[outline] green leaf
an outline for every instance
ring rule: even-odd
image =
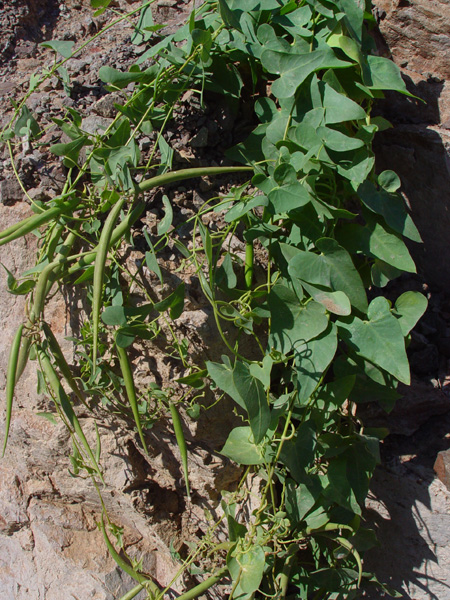
[[[363,22],[364,18],[364,10],[359,3],[354,0],[338,0],[337,3],[344,15],[343,21],[352,37],[360,44],[361,43]]]
[[[101,317],[103,322],[107,325],[114,326],[123,326],[127,324],[127,320],[124,307],[122,306],[108,306],[103,312]]]
[[[160,151],[161,161],[161,165],[159,171],[158,169],[158,174],[161,174],[172,167],[174,152],[173,148],[168,144],[161,134],[158,138],[158,146]]]
[[[399,233],[412,240],[418,242],[422,241],[419,233],[410,216],[407,212],[404,202],[401,196],[391,193],[384,188],[377,190],[372,182],[367,181],[358,187],[358,194],[363,204],[373,212],[383,216],[387,224],[393,229]],[[389,184],[386,176],[384,179],[391,189],[396,187],[395,178],[389,178]],[[392,173],[396,177],[395,173],[386,171],[383,173]]]
[[[178,318],[182,314],[184,306],[185,284],[181,283],[175,290],[173,293],[163,300],[155,304],[154,307],[158,312],[163,312],[170,309],[170,317],[174,320]]]
[[[21,137],[26,136],[39,137],[40,131],[39,125],[30,112],[26,105],[24,105],[18,118],[14,126],[14,132],[17,136]]]
[[[323,377],[337,350],[337,327],[331,322],[327,329],[319,336],[298,346],[295,350],[295,365],[297,376],[298,402],[302,404],[309,400],[310,397]]]
[[[217,285],[226,287],[226,289],[231,290],[235,288],[237,284],[237,278],[234,272],[233,268],[233,264],[231,254],[227,252],[221,265],[216,272],[216,281]]]
[[[269,204],[268,207],[273,215],[291,211],[299,208],[307,204],[311,201],[311,196],[306,188],[300,182],[296,181],[271,190],[268,195]]]
[[[64,162],[68,167],[72,167],[77,165],[80,150],[89,142],[88,138],[86,136],[82,136],[72,141],[67,143],[61,143],[55,144],[50,146],[49,151],[58,156],[64,156]]]
[[[372,282],[375,286],[383,288],[392,280],[400,276],[404,272],[379,260],[377,258],[371,268],[371,276]]]
[[[405,83],[402,78],[400,70],[392,60],[383,57],[368,55],[367,60],[368,69],[363,70],[363,77],[364,83],[370,90],[392,90],[400,92],[406,95],[413,96],[407,90]]]
[[[158,235],[164,235],[169,231],[172,224],[173,218],[173,210],[168,197],[165,194],[162,199],[163,200],[165,215],[158,224],[157,229]]]
[[[352,486],[348,477],[348,460],[345,456],[339,455],[331,460],[329,464],[327,473],[329,485],[326,491],[326,496],[332,501],[348,509],[357,515],[361,515],[361,509]]]
[[[408,386],[410,382],[409,362],[407,358],[402,330],[399,322],[390,311],[389,303],[384,297],[378,297],[373,300],[369,306],[368,313],[369,321],[364,321],[356,317],[338,321],[339,335],[356,354],[374,363]]]
[[[152,272],[156,274],[162,286],[163,283],[163,279],[161,270],[154,249],[153,245],[147,232],[144,228],[143,230],[144,236],[147,243],[149,247],[149,251],[145,252],[145,259],[147,268]]]
[[[292,480],[288,479],[286,483],[286,510],[290,518],[294,523],[299,524],[311,510],[319,499],[322,489],[318,477],[314,476],[304,475],[302,483],[296,485]]]
[[[153,34],[154,28],[154,23],[152,13],[152,9],[151,4],[143,7],[140,13],[138,22],[134,33],[131,38],[131,43],[135,45],[139,45],[148,42],[151,38]],[[147,4],[147,0],[143,0],[143,4]]]
[[[225,456],[237,463],[243,465],[256,465],[263,464],[264,460],[264,456],[263,447],[255,444],[252,432],[250,427],[238,427],[232,430],[221,452]]]
[[[126,348],[130,346],[134,342],[136,335],[132,328],[124,327],[120,327],[116,333],[115,337],[115,341],[116,345],[120,348]]]
[[[232,369],[229,362],[226,364],[213,363],[208,361],[206,364],[209,374],[217,386],[230,396],[238,405],[246,409],[248,414],[249,420],[255,443],[259,443],[263,438],[269,426],[271,417],[264,386],[260,379],[252,375],[249,366],[245,363],[237,361]]]
[[[105,8],[113,1],[111,0],[91,0],[91,7],[94,8]]]
[[[313,297],[315,301],[321,303],[326,309],[328,311],[334,314],[342,316],[347,316],[351,314],[351,304],[349,298],[345,293],[340,291],[334,292],[326,292],[307,284],[303,283],[304,289]]]
[[[72,49],[75,42],[71,41],[67,41],[51,40],[52,41],[43,42],[39,44],[41,47],[45,47],[50,48],[56,52],[60,54],[65,58],[70,58],[72,54]]]
[[[350,67],[352,64],[338,59],[331,48],[327,47],[307,53],[300,54],[281,52],[276,52],[268,49],[264,50],[261,56],[261,62],[264,68],[270,73],[279,74],[280,76],[272,85],[272,93],[278,98],[289,98],[294,95],[296,91],[309,75],[321,69],[333,67],[338,68]]]
[[[251,594],[259,588],[263,576],[265,565],[265,553],[262,547],[257,545],[251,545],[246,551],[234,551],[227,559],[227,565],[231,576],[234,581],[239,580],[239,586],[241,591],[245,594]],[[239,599],[239,594],[235,596]]]
[[[122,89],[128,86],[130,83],[143,81],[147,78],[146,73],[141,71],[123,72],[108,66],[102,66],[99,70],[99,76],[102,81],[109,84],[116,89]]]
[[[293,478],[299,483],[303,482],[307,476],[308,471],[312,463],[314,462],[315,450],[317,442],[317,435],[313,421],[304,421],[297,429],[296,435],[294,439],[289,441],[284,444],[280,457],[282,462],[287,466]]]
[[[416,269],[414,262],[405,244],[399,236],[395,233],[391,232],[375,218],[371,218],[367,215],[367,225],[364,227],[354,224],[344,225],[339,233],[339,239],[345,241],[346,247],[355,252],[361,251],[367,256],[372,256],[400,270],[408,272],[415,273]]]
[[[324,82],[319,82],[319,86],[323,91],[323,107],[325,110],[325,124],[334,124],[349,121],[360,120],[366,118],[366,112],[361,106],[343,94],[336,91],[329,85]]]
[[[252,363],[249,368],[250,374],[260,380],[263,384],[265,389],[267,389],[270,387],[271,377],[271,371],[273,364],[273,360],[270,355],[266,355],[262,362],[262,366]]]
[[[406,337],[426,311],[428,304],[427,298],[419,292],[407,291],[400,296],[396,301],[393,313],[397,318],[404,336]]]
[[[291,275],[312,284],[329,287],[334,291],[343,292],[349,299],[352,305],[363,313],[367,311],[367,301],[364,286],[360,276],[355,267],[349,253],[332,238],[321,238],[316,241],[316,247],[321,251],[320,255],[302,251],[297,254],[289,263],[288,269]]]
[[[348,136],[339,131],[326,127],[319,127],[316,131],[325,146],[330,149],[339,152],[345,152],[358,149],[364,146],[364,142],[360,139]]]
[[[206,369],[202,369],[204,370],[196,371],[184,377],[178,378],[176,381],[185,385],[188,385],[196,389],[201,389],[205,387],[204,379],[208,374]]]
[[[37,282],[33,279],[27,279],[20,283],[18,281],[14,276],[12,272],[2,263],[0,263],[5,270],[7,274],[7,282],[8,292],[14,295],[27,295],[35,286]]]
[[[296,347],[320,335],[328,327],[328,318],[322,305],[311,300],[305,304],[300,303],[294,291],[281,284],[277,284],[272,289],[268,298],[268,303],[272,318],[272,324],[268,342],[269,350],[276,350],[286,354]]]
[[[401,183],[400,179],[396,173],[390,170],[386,170],[378,175],[378,182],[380,186],[388,192],[394,193],[401,187]]]

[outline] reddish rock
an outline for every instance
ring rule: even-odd
[[[450,449],[446,450],[438,453],[434,466],[434,470],[441,481],[450,491]]]

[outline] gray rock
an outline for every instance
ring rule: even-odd
[[[16,178],[12,176],[0,182],[0,204],[9,204],[21,201],[24,195],[20,185]]]
[[[208,136],[209,132],[207,127],[203,126],[198,132],[191,140],[190,143],[192,147],[197,148],[203,148],[207,146],[208,144]]]
[[[108,127],[113,121],[113,119],[101,116],[94,115],[90,115],[83,119],[82,124],[82,129],[88,133],[95,135],[102,134]]]
[[[123,104],[123,95],[116,93],[110,93],[97,101],[93,104],[91,108],[94,113],[103,117],[112,118],[116,115],[117,111],[113,104]]]

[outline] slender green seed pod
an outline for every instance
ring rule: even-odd
[[[91,462],[93,467],[103,482],[103,479],[100,468],[86,438],[68,397],[51,363],[49,358],[40,346],[37,349],[40,364],[50,387],[52,390],[54,399],[61,407],[74,431],[80,440]]]
[[[202,582],[190,590],[179,596],[176,600],[193,600],[204,594],[207,590],[217,583],[228,573],[228,567],[224,567],[213,575]]]
[[[148,587],[150,591],[154,596],[160,595],[160,591],[157,585],[150,579],[139,573],[132,567],[130,563],[121,557],[111,542],[106,532],[103,514],[102,513],[100,526],[103,534],[106,545],[111,556],[118,566],[140,584],[143,586]],[[130,596],[132,599],[134,596]]]
[[[76,239],[75,233],[70,233],[67,238],[64,244],[64,250],[59,253],[53,262],[47,265],[40,274],[34,292],[34,300],[31,308],[26,326],[31,328],[37,321],[43,312],[46,298],[57,276],[58,269],[60,269],[71,249]],[[31,344],[31,340],[30,336],[26,336],[22,341],[19,353],[16,376],[16,382],[20,379],[28,361]]]
[[[105,266],[108,252],[110,248],[112,235],[114,227],[124,203],[127,197],[123,196],[114,206],[110,212],[104,224],[98,245],[96,250],[96,254],[94,268],[93,293],[92,308],[93,334],[93,367],[95,370],[98,351],[98,341],[100,314]]]
[[[137,585],[122,596],[119,600],[131,600],[134,598],[144,589],[145,585],[143,583]]]
[[[117,352],[121,370],[129,403],[132,410],[135,422],[145,453],[148,454],[147,448],[143,432],[138,408],[138,404],[131,367],[128,355],[125,349],[120,347],[116,344]]]
[[[132,226],[139,218],[142,214],[146,206],[146,202],[139,202],[132,210],[114,230],[111,237],[110,246],[114,245],[130,230]],[[97,255],[97,247],[93,251],[88,253],[68,269],[68,274],[71,275],[75,273],[81,269],[85,268],[94,262]]]
[[[244,273],[246,288],[248,290],[250,290],[252,286],[253,275],[254,255],[254,251],[253,242],[247,240],[246,244],[245,263]]]
[[[5,229],[0,232],[0,240],[1,240],[9,236],[20,228],[28,223],[34,216],[35,215],[30,215],[30,216],[16,223]]]
[[[170,402],[169,406],[172,418],[177,444],[179,448],[182,463],[187,495],[189,500],[191,500],[189,481],[188,472],[188,459],[187,448],[184,434],[180,417],[178,412],[174,404]]]
[[[63,203],[59,205],[51,208],[37,215],[34,215],[25,219],[18,224],[19,226],[13,226],[14,229],[10,228],[0,233],[0,246],[1,246],[30,233],[34,230],[47,223],[58,218],[60,216],[66,211],[70,214],[72,212],[76,205],[75,201],[71,202]],[[11,232],[7,235],[4,234],[9,230]]]
[[[154,177],[137,184],[137,195],[159,186],[162,186],[175,181],[203,176],[210,176],[231,173],[240,173],[252,171],[253,169],[249,167],[208,167],[206,168],[199,168],[185,169],[168,173]],[[127,216],[114,230],[111,237],[110,245],[114,245],[127,233],[142,214],[146,206],[146,202],[139,202]],[[98,246],[92,252],[87,254],[69,269],[67,273],[72,274],[89,265],[96,259]]]
[[[46,338],[58,368],[72,390],[79,400],[87,407],[87,404],[85,394],[81,391],[74,378],[60,346],[49,325],[45,321],[42,324],[42,329]]]
[[[141,192],[170,183],[187,179],[199,177],[218,175],[226,173],[241,173],[253,171],[253,167],[194,167],[196,168],[184,169],[170,172],[142,181],[137,186]]]
[[[18,329],[14,337],[11,348],[7,370],[6,387],[6,411],[5,430],[5,434],[2,453],[2,457],[4,456],[7,444],[11,420],[13,401],[19,353],[21,343],[23,328],[23,323]]]
[[[28,336],[22,337],[22,338],[22,339],[19,351],[15,379],[15,384],[18,382],[23,373],[28,362],[29,355],[31,346],[31,338]]]
[[[114,547],[109,538],[106,531],[103,514],[102,513],[101,520],[101,528],[104,538],[106,545],[111,556],[118,566],[135,580],[139,583],[143,584],[148,580],[144,576],[136,572],[133,568],[130,563],[122,558]]]

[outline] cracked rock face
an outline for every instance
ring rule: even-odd
[[[68,474],[70,445],[66,430],[36,414],[50,410],[48,399],[36,393],[35,363],[30,364],[18,386],[7,454],[0,464],[0,598],[6,600],[114,600],[134,586],[132,578],[120,571],[107,553],[97,524],[100,519],[98,495],[89,482]],[[402,69],[411,92],[427,101],[427,105],[391,94],[379,109],[395,126],[378,138],[378,169],[394,169],[402,178],[404,192],[425,242],[424,247],[413,249],[423,271],[436,283],[450,292],[450,197],[450,101],[448,80],[450,68],[450,0],[375,0],[383,40],[379,39],[381,53],[391,55]],[[150,458],[143,456],[129,423],[119,425],[106,417],[98,423],[103,449],[106,485],[102,493],[112,520],[124,528],[124,544],[130,556],[143,557],[144,568],[162,585],[168,585],[178,567],[171,558],[170,545],[198,539],[204,526],[203,507],[216,516],[219,491],[232,488],[240,472],[215,452],[231,425],[231,410],[211,410],[187,435],[188,445],[200,438],[204,443],[191,452],[189,465],[194,504],[187,507],[175,437],[165,422],[154,427],[149,434]],[[392,578],[392,584],[401,585],[414,600],[450,599],[445,580],[450,570],[448,530],[449,497],[436,482],[430,483],[429,474],[398,467],[378,474],[370,507],[384,547],[373,559],[383,579]],[[70,36],[94,34],[98,24],[92,20],[88,0],[0,0],[0,59],[13,58],[0,82],[0,97],[16,93],[16,86],[28,86],[29,76],[37,67],[37,42],[51,37],[55,23]],[[45,199],[57,193],[61,182],[61,170],[35,149],[30,154],[24,145],[20,175],[29,176],[33,199]],[[80,86],[94,86],[99,66],[114,57],[119,63],[129,55],[122,32],[71,63]],[[24,299],[6,293],[3,274],[0,287],[1,338],[0,343],[0,390],[4,390],[7,359],[14,332],[23,319]],[[215,343],[209,314],[192,300],[180,323],[200,354],[204,343]],[[0,222],[3,228],[31,214],[16,185],[5,175],[0,183]],[[53,300],[45,314],[69,358],[73,349],[65,340],[82,307]],[[32,236],[0,249],[0,261],[14,273],[23,272],[33,264],[36,245]],[[87,117],[94,128],[111,118],[111,99],[107,96],[91,104],[97,116]],[[214,136],[230,145],[222,130],[219,136],[208,122],[194,143],[214,145]],[[47,113],[49,91],[34,93],[29,99],[32,111]],[[160,1],[158,10],[162,19],[179,12],[180,3]],[[93,419],[88,414],[78,415],[89,438],[94,439]],[[0,172],[12,175],[5,156]],[[159,357],[153,361],[159,371],[164,371],[164,361]],[[39,171],[39,186],[34,188],[33,169]],[[144,360],[142,379],[152,365]],[[396,564],[387,564],[385,548],[393,548],[388,558]],[[19,76],[12,82],[9,75],[17,70]],[[194,498],[203,498],[202,508]],[[233,129],[228,120],[225,131]],[[185,150],[181,139],[179,154]]]
[[[390,93],[377,109],[392,122],[394,127],[377,136],[375,148],[378,170],[391,169],[398,173],[402,181],[402,188],[424,242],[423,246],[414,245],[412,250],[420,272],[426,274],[427,280],[439,286],[448,293],[450,289],[450,243],[448,233],[450,221],[450,37],[448,24],[450,20],[450,0],[374,0],[375,10],[381,34],[377,39],[379,50],[384,56],[391,56],[401,69],[409,91],[425,102]]]

